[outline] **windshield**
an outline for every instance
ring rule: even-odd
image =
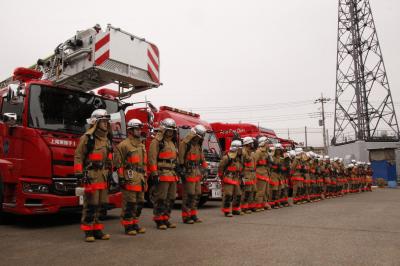
[[[29,113],[29,126],[35,128],[51,130],[79,134],[84,134],[88,127],[86,119],[90,117],[92,112],[96,109],[106,109],[111,116],[111,124],[114,137],[126,137],[126,132],[125,119],[123,111],[118,111],[118,105],[117,101],[102,98],[93,94],[84,93],[82,92],[39,85],[32,85],[30,90]]]
[[[203,151],[207,161],[218,161],[221,157],[221,150],[217,139],[214,132],[207,132],[204,139],[202,146]],[[179,128],[179,137],[181,141],[190,131],[190,128]]]

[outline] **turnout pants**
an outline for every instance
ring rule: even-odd
[[[177,187],[177,183],[173,181],[160,181],[157,185],[155,195],[155,203],[153,211],[154,216],[153,220],[157,223],[157,222],[168,221],[170,218],[172,208],[173,208],[176,197]]]
[[[107,188],[103,189],[98,189],[94,190],[89,193],[85,193],[82,213],[81,224],[81,228],[83,231],[102,230],[104,227],[104,225],[99,223],[99,217],[100,211],[100,207],[108,203],[108,192]]]
[[[196,217],[197,215],[198,204],[200,199],[201,193],[201,185],[200,181],[194,182],[190,182],[186,181],[183,185],[182,207],[182,218],[183,220],[187,219],[191,219],[192,217]]]
[[[256,208],[257,208],[261,209],[266,207],[268,199],[268,195],[269,185],[268,181],[267,181],[259,179],[258,178],[256,186],[257,190],[256,195]]]
[[[257,192],[257,188],[256,184],[248,184],[243,187],[243,195],[241,204],[241,208],[244,212],[246,210],[255,208],[255,197]]]
[[[134,191],[123,189],[122,190],[122,203],[121,220],[121,224],[125,227],[127,227],[138,224],[138,219],[140,216],[143,208],[144,202],[144,192],[142,191]]]
[[[224,183],[223,188],[223,203],[222,210],[225,214],[233,212],[240,212],[241,210],[240,206],[241,202],[241,198],[242,192],[239,184],[228,184]]]

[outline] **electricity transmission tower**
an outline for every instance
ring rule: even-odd
[[[333,146],[358,140],[371,141],[399,141],[399,128],[380,46],[370,5],[369,0],[339,0],[338,11],[337,65],[336,76],[335,113]]]

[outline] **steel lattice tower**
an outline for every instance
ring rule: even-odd
[[[369,0],[339,0],[338,10],[337,67],[336,82],[335,115],[333,145],[351,142],[356,140],[375,141],[399,141],[399,128],[380,46],[370,5]]]

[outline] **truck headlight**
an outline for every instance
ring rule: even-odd
[[[48,185],[42,184],[27,183],[23,183],[22,186],[24,192],[31,193],[49,193],[49,189]]]

